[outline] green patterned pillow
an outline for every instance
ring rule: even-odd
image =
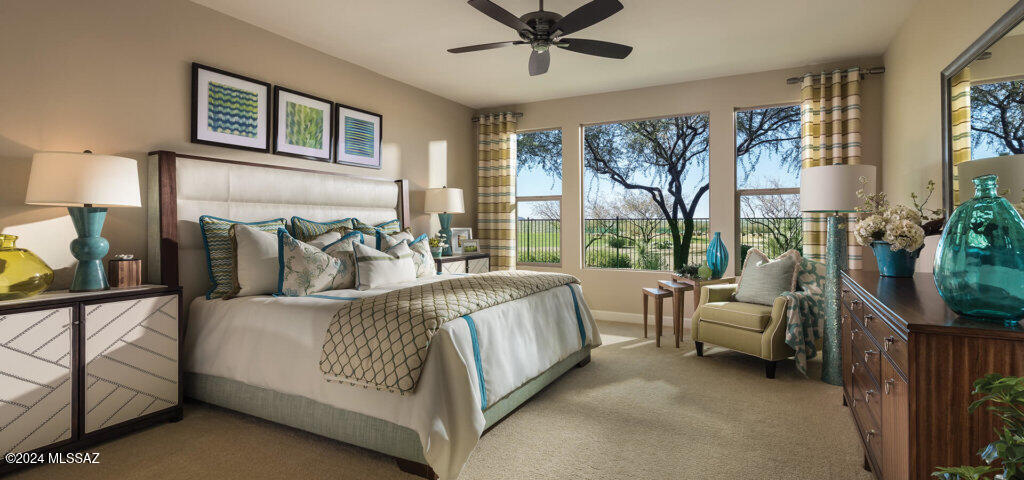
[[[292,232],[297,239],[301,241],[306,242],[322,234],[340,227],[351,228],[356,220],[353,218],[348,218],[326,222],[318,222],[302,218],[294,215],[291,219]]]
[[[255,222],[242,222],[206,215],[202,215],[199,220],[205,251],[211,286],[206,295],[207,299],[221,298],[233,292],[236,279],[235,254],[230,235],[230,227],[234,224],[244,224],[259,230],[273,232],[286,226],[286,220],[282,218]]]
[[[377,229],[373,226],[362,222],[358,220],[353,220],[353,229],[361,232],[367,235],[376,236]]]
[[[328,290],[344,288],[345,281],[354,282],[354,271],[352,263],[344,261],[323,251],[318,248],[300,241],[291,236],[283,227],[277,231],[279,250],[279,275],[277,296],[305,296]]]
[[[386,222],[380,223],[374,227],[386,234],[391,235],[401,232],[401,227],[400,223],[398,219],[394,219]]]

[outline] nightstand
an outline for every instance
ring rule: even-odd
[[[180,419],[182,414],[181,347],[183,329],[180,288],[155,285],[144,285],[94,292],[53,291],[20,300],[0,301],[0,426],[0,453],[79,451],[84,447],[156,422]],[[23,465],[0,462],[0,475]]]
[[[479,273],[485,273],[490,271],[490,257],[489,253],[473,253],[469,254],[446,256],[434,259],[437,271],[437,273],[459,273],[463,274],[468,273],[472,274]]]

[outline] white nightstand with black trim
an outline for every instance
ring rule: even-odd
[[[490,271],[490,257],[489,253],[473,253],[467,254],[439,257],[434,259],[438,274],[446,273],[459,274],[472,273],[485,273]]]
[[[94,292],[55,291],[20,300],[0,301],[0,453],[34,453],[79,451],[88,445],[115,437],[149,424],[181,418],[181,342],[184,326],[182,321],[180,288],[155,285],[145,285]],[[25,466],[0,460],[0,474]]]

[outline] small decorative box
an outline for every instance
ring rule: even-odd
[[[142,282],[142,259],[134,259],[132,255],[118,255],[108,262],[108,273],[109,283],[112,288],[129,287],[139,286]]]

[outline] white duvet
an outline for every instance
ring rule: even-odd
[[[444,324],[433,339],[416,392],[407,396],[325,381],[318,363],[326,329],[339,305],[347,299],[370,296],[406,286],[452,278],[443,275],[366,291],[337,290],[306,297],[251,296],[226,300],[195,299],[190,307],[185,369],[190,372],[217,376],[288,394],[299,395],[335,407],[375,417],[412,429],[419,434],[427,461],[441,478],[456,478],[483,432],[485,421],[482,410],[586,345],[599,346],[601,341],[592,316],[585,303],[579,285],[562,286],[507,303],[491,307]]]

